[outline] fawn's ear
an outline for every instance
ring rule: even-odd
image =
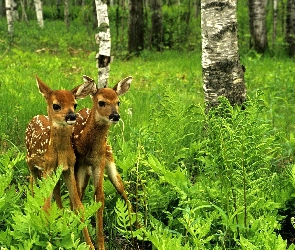
[[[74,95],[76,99],[80,99],[84,98],[89,95],[94,95],[97,91],[97,87],[95,81],[91,78],[85,75],[83,75],[83,79],[84,83],[76,87],[72,90],[71,91]]]
[[[54,91],[50,88],[36,75],[37,86],[39,90],[39,91],[46,99],[50,96],[49,95]]]
[[[118,82],[113,88],[119,96],[124,94],[129,90],[130,86],[131,83],[133,78],[131,77],[133,76],[129,76],[125,78]]]

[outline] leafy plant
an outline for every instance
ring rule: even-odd
[[[28,249],[26,248],[35,249],[42,248],[51,249],[61,247],[64,249],[68,249],[77,248],[82,249],[82,244],[84,249],[88,249],[85,243],[81,243],[79,239],[80,232],[84,226],[88,225],[81,222],[81,217],[74,212],[68,209],[60,210],[54,202],[48,214],[43,209],[44,200],[49,197],[54,187],[61,176],[62,171],[60,168],[59,171],[50,178],[42,179],[44,180],[38,182],[38,186],[34,185],[34,197],[29,193],[27,193],[27,200],[24,204],[23,212],[22,210],[14,211],[12,217],[13,221],[11,234],[13,238],[13,242],[12,246],[16,246],[20,249]]]
[[[205,114],[203,107],[201,55],[198,51],[184,53],[170,50],[159,53],[145,51],[138,57],[122,60],[116,57],[111,66],[110,87],[119,80],[131,74],[134,78],[130,92],[121,98],[120,112],[122,121],[111,129],[109,141],[113,148],[117,165],[135,213],[135,218],[143,226],[138,232],[134,226],[132,234],[125,204],[119,198],[111,183],[105,180],[105,233],[108,249],[135,249],[131,236],[143,241],[142,249],[149,249],[147,241],[158,249],[170,247],[184,249],[276,249],[289,247],[291,237],[284,232],[284,223],[291,221],[294,209],[294,187],[288,173],[294,162],[294,123],[292,114],[294,113],[293,60],[280,56],[261,55],[245,49],[248,44],[248,24],[244,21],[239,29],[243,50],[241,59],[246,68],[245,76],[248,99],[244,109],[230,106],[226,100],[221,100],[221,106]],[[41,210],[43,200],[53,187],[55,180],[40,184],[33,199],[28,190],[28,170],[22,154],[25,150],[24,133],[27,123],[34,115],[46,113],[45,103],[35,86],[34,74],[38,74],[44,81],[54,88],[72,89],[84,74],[94,77],[97,73],[92,28],[80,25],[90,22],[91,9],[88,4],[81,13],[75,8],[73,24],[66,35],[63,21],[47,19],[45,29],[39,30],[35,21],[15,23],[15,37],[12,44],[7,40],[5,31],[0,29],[0,70],[2,74],[0,82],[0,157],[1,161],[0,192],[1,219],[0,234],[0,247],[10,249],[33,248],[82,248],[80,217],[68,209],[70,205],[66,192],[64,192],[65,210],[60,212],[53,203],[50,217]],[[181,5],[178,10],[165,6],[166,26],[168,34],[175,37],[180,36],[174,45],[179,48],[186,32],[173,27],[184,22],[187,6]],[[94,236],[94,221],[89,221],[99,205],[93,203],[93,190],[89,184],[84,196],[86,223]],[[117,55],[125,54],[127,39],[123,41],[113,52]],[[187,31],[192,30],[188,42],[194,44],[198,30],[190,25]],[[78,101],[79,108],[90,107],[90,97]],[[44,9],[48,18],[56,15],[55,10],[48,6]],[[246,11],[239,13],[238,19],[245,20]],[[239,1],[240,11],[248,7]],[[115,6],[111,11],[113,20],[116,14]],[[4,28],[7,21],[2,18],[0,22]],[[176,23],[171,23],[170,17],[175,17]],[[165,36],[166,42],[171,38]]]
[[[22,153],[15,154],[15,151],[12,149],[4,153],[0,154],[0,214],[0,246],[5,246],[6,242],[10,242],[12,240],[9,234],[11,227],[10,223],[11,215],[15,210],[19,208],[18,204],[20,204],[22,196],[23,191],[24,191],[22,187],[14,184],[12,184],[14,168],[15,165],[22,160],[23,160],[24,156]]]
[[[12,171],[11,167],[17,162],[23,159],[23,155],[19,155],[15,159],[11,160],[8,152],[1,159],[1,169],[5,169],[6,173],[2,175],[1,190],[2,197],[0,202],[3,224],[9,225],[6,229],[0,232],[1,237],[0,245],[13,249],[37,249],[41,248],[52,249],[58,248],[63,249],[88,249],[85,243],[82,243],[80,239],[82,227],[89,225],[89,217],[93,215],[101,204],[95,203],[87,207],[86,219],[85,223],[81,223],[81,215],[77,214],[69,209],[60,210],[54,202],[48,214],[42,209],[45,198],[49,197],[56,183],[60,178],[62,172],[61,168],[51,177],[38,182],[38,186],[34,185],[34,198],[26,187],[18,191],[19,193],[26,192],[27,198],[22,208],[15,205],[20,198],[14,186],[10,186]]]

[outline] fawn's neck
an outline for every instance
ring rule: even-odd
[[[72,150],[71,140],[72,130],[72,126],[67,125],[65,126],[53,126],[55,125],[51,126],[50,141],[49,147],[52,147],[54,150],[59,151],[65,151]]]
[[[84,136],[84,144],[89,146],[88,151],[88,155],[92,155],[95,154],[98,156],[105,154],[106,146],[106,138],[107,138],[110,125],[105,123],[104,121],[96,120],[95,119],[94,111],[93,113],[92,111],[88,119],[83,132]]]

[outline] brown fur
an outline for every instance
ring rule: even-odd
[[[102,205],[96,215],[96,223],[97,245],[99,250],[104,250],[103,223],[104,194],[103,189],[104,171],[106,167],[109,178],[115,187],[128,204],[127,196],[124,191],[124,186],[120,176],[116,169],[111,149],[107,142],[108,130],[112,123],[110,119],[110,115],[118,115],[119,96],[127,92],[129,88],[132,77],[122,79],[113,89],[109,88],[105,88],[97,90],[92,93],[92,98],[93,104],[92,109],[84,109],[78,112],[77,121],[74,127],[73,136],[73,145],[76,156],[75,173],[79,196],[82,199],[91,174],[93,178],[95,201],[100,202]],[[101,106],[98,104],[103,101],[105,105]],[[90,78],[86,77],[90,81],[94,81]]]
[[[73,150],[71,141],[72,131],[72,125],[75,121],[75,109],[76,99],[85,97],[89,92],[91,88],[90,83],[85,83],[79,86],[72,91],[62,90],[53,91],[37,77],[37,84],[41,94],[46,98],[48,116],[41,115],[34,117],[28,125],[26,131],[26,141],[27,153],[26,160],[31,173],[30,179],[32,191],[33,191],[33,181],[41,177],[46,178],[51,175],[60,165],[63,170],[63,174],[69,193],[70,198],[74,209],[83,212],[84,208],[79,197],[74,174],[74,166],[76,158]],[[87,229],[85,226],[83,233],[85,240],[90,247],[94,248]],[[48,212],[50,208],[52,195],[46,199],[44,206],[44,210]],[[58,206],[62,208],[61,199],[57,199]],[[58,109],[53,105],[58,105]]]

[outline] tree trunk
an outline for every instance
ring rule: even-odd
[[[162,7],[161,0],[150,0],[149,2],[152,13],[151,19],[152,19],[151,41],[151,43],[152,47],[155,47],[158,51],[162,51],[163,47],[163,31],[162,12]]]
[[[287,3],[287,8],[286,27],[286,40],[288,44],[289,55],[290,57],[294,57],[295,55],[295,1],[293,0],[288,0]]]
[[[191,8],[191,0],[188,0],[187,5],[187,11],[185,13],[185,24],[186,22],[185,29],[185,37],[188,37],[191,31],[190,28],[191,12],[192,11]]]
[[[281,9],[280,7],[281,11],[281,16],[280,20],[281,18],[282,32],[284,35],[285,31],[285,4],[284,0],[283,0],[279,3],[281,3]]]
[[[17,4],[15,0],[12,0],[11,3],[12,3],[12,7],[13,19],[14,21],[19,20],[18,8]]]
[[[278,9],[278,0],[273,0],[273,28],[272,41],[273,47],[275,46],[276,42],[277,27],[277,23]]]
[[[28,23],[28,20],[25,8],[25,5],[24,0],[20,0],[22,12],[22,18],[21,19],[27,23]]]
[[[241,104],[246,100],[246,89],[244,81],[244,71],[239,59],[238,48],[237,28],[236,9],[236,0],[221,0],[217,1],[211,0],[201,0],[201,17],[202,39],[202,63],[203,85],[207,110],[214,106],[218,106],[218,97],[223,96],[227,98],[232,105]]]
[[[129,22],[128,39],[128,50],[129,54],[138,53],[144,49],[144,26],[143,5],[143,0],[130,0],[130,18]]]
[[[70,27],[69,18],[69,0],[65,0],[64,13],[64,19],[66,27],[67,32],[69,32],[69,25]]]
[[[57,16],[58,19],[62,19],[61,6],[61,0],[56,0],[56,4]]]
[[[251,42],[250,46],[254,48],[258,53],[264,53],[266,50],[268,46],[267,36],[266,25],[266,0],[249,0],[248,5],[249,3],[249,16],[250,26]]]
[[[98,71],[98,88],[107,87],[108,83],[109,74],[110,68],[110,64],[109,66],[111,59],[110,55],[111,47],[111,39],[108,14],[107,8],[107,4],[100,0],[95,0],[96,5],[97,19],[98,23],[99,33],[95,35],[96,43],[99,44],[99,51],[96,55]]]
[[[126,26],[129,24],[127,23],[128,17],[128,5],[126,4],[126,0],[120,0],[116,5],[116,22],[115,20],[116,28],[116,50],[125,46],[125,38],[124,33],[125,35]]]
[[[40,27],[43,28],[44,26],[43,16],[42,1],[40,0],[34,0],[35,7],[36,11],[37,20]]]
[[[8,33],[10,37],[13,37],[14,35],[13,18],[13,5],[12,0],[5,0],[6,14],[7,21],[8,27]]]
[[[195,18],[197,18],[199,16],[200,12],[200,7],[201,3],[200,2],[202,1],[198,0],[195,0],[194,2],[195,14]]]
[[[5,16],[5,4],[4,0],[0,0],[0,18]]]
[[[126,19],[128,19],[126,15],[125,17],[125,13],[129,12],[128,11],[128,5],[126,4],[126,0],[122,0],[122,9],[121,24],[121,35],[120,40],[123,44],[125,39],[124,38],[125,29],[128,24],[126,21]]]

